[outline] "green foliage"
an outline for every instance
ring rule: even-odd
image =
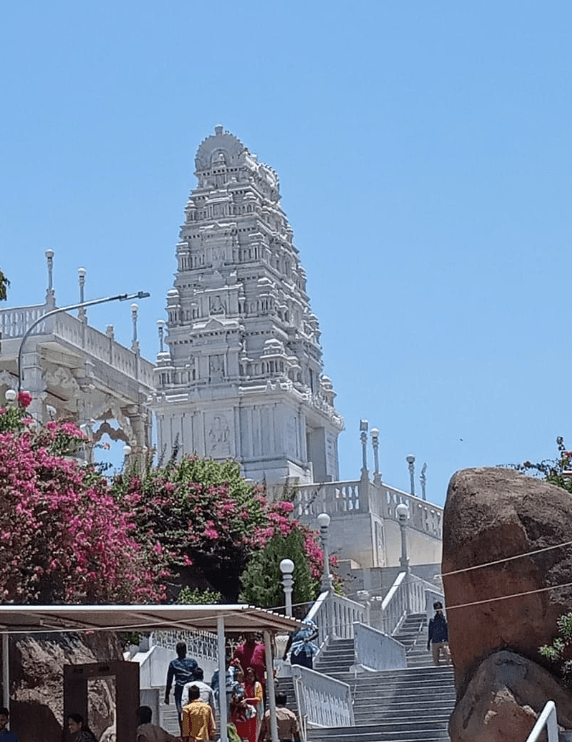
[[[526,461],[514,467],[518,470],[544,480],[569,492],[572,493],[572,477],[566,473],[572,471],[572,451],[567,450],[562,436],[558,436],[556,440],[558,452],[558,458],[554,459],[546,459],[539,462]]]
[[[572,645],[572,611],[561,616],[558,620],[558,636],[553,640],[552,645],[543,645],[538,649],[541,655],[556,665],[557,668],[569,685],[572,684],[572,660],[564,659],[565,650]]]
[[[122,635],[122,641],[124,646],[128,647],[129,645],[133,645],[138,646],[141,641],[141,636],[142,636],[140,632],[129,632]]]
[[[279,566],[282,559],[289,558],[294,562],[293,604],[297,604],[309,602],[317,597],[319,590],[319,581],[312,577],[309,560],[305,548],[305,537],[301,530],[293,529],[286,535],[276,534],[268,541],[265,547],[252,556],[241,578],[242,588],[239,600],[260,607],[274,607],[284,605],[284,594],[282,584],[282,575]]]
[[[172,458],[164,469],[148,466],[142,478],[134,471],[118,476],[114,483],[114,492],[119,499],[134,498],[137,503],[133,512],[139,532],[149,533],[156,541],[158,549],[168,555],[169,564],[174,571],[179,570],[180,584],[171,588],[171,598],[175,599],[174,589],[180,590],[181,584],[196,584],[196,578],[205,579],[214,589],[232,602],[236,600],[239,589],[239,579],[252,549],[257,547],[257,531],[267,524],[266,501],[259,487],[248,482],[241,476],[239,463],[231,461],[221,463],[196,457],[184,457],[180,463],[175,463]]]
[[[197,605],[212,605],[222,602],[222,596],[220,592],[207,589],[206,590],[192,589],[188,587],[182,588],[177,597],[176,604]]]

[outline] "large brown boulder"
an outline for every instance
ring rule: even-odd
[[[537,650],[541,645],[551,643],[557,632],[557,619],[564,613],[572,610],[572,588],[563,586],[572,583],[572,546],[559,546],[572,540],[572,496],[562,489],[511,470],[499,468],[462,469],[450,481],[444,513],[442,565],[451,648],[455,669],[455,679],[458,696],[462,696],[469,681],[482,661],[493,652],[508,649],[549,667]]]
[[[63,667],[67,664],[81,664],[122,658],[122,647],[117,635],[106,632],[98,632],[91,634],[42,634],[10,640],[11,716],[11,727],[21,740],[32,742],[61,742],[64,723],[63,714]],[[89,682],[89,722],[98,738],[115,723],[115,702],[113,684],[108,678]]]
[[[572,697],[548,671],[528,659],[507,651],[501,651],[490,656],[482,662],[471,680],[463,697],[458,702],[449,722],[449,732],[452,742],[510,742],[527,739],[548,698],[556,702],[558,723],[565,728],[572,728]]]

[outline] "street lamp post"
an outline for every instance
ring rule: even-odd
[[[415,497],[415,486],[414,471],[415,455],[409,454],[406,458],[408,465],[410,477],[410,494]]]
[[[280,562],[279,566],[282,573],[282,582],[285,598],[285,612],[286,616],[292,617],[292,598],[294,579],[293,580],[294,562],[286,557]]]
[[[360,438],[362,446],[362,476],[367,475],[368,468],[367,467],[367,434],[369,422],[363,418],[360,422]]]
[[[371,436],[374,455],[374,483],[379,484],[381,481],[381,474],[379,470],[379,431],[376,427],[371,430]]]
[[[87,324],[87,314],[85,308],[85,301],[84,294],[85,286],[86,268],[79,268],[78,271],[79,293],[79,305],[78,318],[82,323]]]
[[[22,391],[22,383],[24,379],[22,364],[23,349],[26,342],[33,329],[39,324],[54,315],[63,312],[78,309],[83,309],[90,306],[113,301],[123,301],[137,298],[140,299],[149,297],[151,293],[140,291],[138,293],[130,294],[122,294],[75,304],[64,307],[54,309],[38,317],[28,328],[22,338],[18,352],[18,391]]]
[[[327,513],[321,513],[317,519],[320,529],[320,536],[323,553],[323,569],[321,585],[322,591],[330,591],[332,588],[332,580],[330,572],[329,555],[329,548],[328,550],[330,517]]]
[[[411,614],[411,606],[409,586],[409,578],[410,574],[409,561],[407,550],[406,527],[406,523],[409,517],[409,509],[406,504],[400,503],[396,509],[400,528],[401,540],[401,554],[400,563],[401,569],[406,573],[405,581],[407,614]]]

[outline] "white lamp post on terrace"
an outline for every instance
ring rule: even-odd
[[[330,591],[332,588],[332,580],[330,572],[329,555],[329,550],[328,546],[329,538],[329,534],[330,516],[326,513],[321,513],[317,518],[320,529],[320,536],[323,552],[324,559],[323,564],[323,570],[321,586],[322,591]]]
[[[294,562],[286,557],[280,562],[279,566],[282,573],[282,582],[285,598],[285,610],[286,616],[292,617],[292,598],[294,579],[293,580]]]

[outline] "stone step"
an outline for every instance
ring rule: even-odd
[[[346,728],[314,729],[308,732],[309,742],[448,742],[448,721],[456,699],[452,669],[445,666],[437,667],[433,666],[431,653],[426,649],[426,618],[424,614],[409,617],[395,637],[406,648],[407,668],[392,671],[356,673],[349,670],[354,661],[353,640],[346,640],[330,643],[316,664],[316,670],[349,684],[354,704],[355,727]]]
[[[312,742],[368,742],[427,742],[432,739],[442,741],[449,740],[447,729],[448,719],[447,721],[427,722],[418,724],[412,723],[377,724],[349,727],[326,728],[308,730],[308,740]]]
[[[407,712],[407,708],[413,705],[418,708],[424,705],[430,707],[447,706],[455,701],[455,693],[435,693],[422,696],[416,695],[398,694],[376,695],[375,698],[356,697],[354,703],[354,712],[370,709],[380,709],[380,701],[386,702],[386,700],[391,702],[391,708],[404,708]]]

